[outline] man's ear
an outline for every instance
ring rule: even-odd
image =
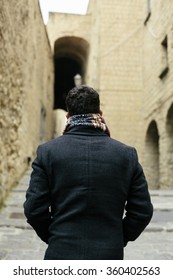
[[[102,116],[103,114],[104,113],[100,110],[99,114]]]
[[[66,117],[68,120],[70,117],[70,116],[69,112],[67,112]]]

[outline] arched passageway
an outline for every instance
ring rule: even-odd
[[[75,86],[74,81],[74,76],[79,73],[82,77],[82,83],[85,83],[86,68],[87,60],[89,49],[89,45],[87,41],[81,38],[72,36],[67,36],[69,37],[64,37],[60,38],[55,42],[54,49],[54,61],[55,71],[54,94],[54,109],[61,109],[66,110],[65,101],[65,97],[69,90]]]
[[[167,162],[167,167],[166,165],[167,171],[167,186],[164,187],[166,187],[173,188],[173,104],[172,104],[169,109],[167,114],[166,125],[166,133],[167,137],[166,141],[167,145],[167,156],[166,154]]]
[[[155,121],[153,120],[150,124],[147,131],[146,138],[146,162],[146,174],[150,190],[151,189],[158,189],[159,187],[159,135],[157,125]]]

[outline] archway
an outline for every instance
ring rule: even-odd
[[[157,125],[155,121],[153,120],[150,124],[147,131],[146,138],[146,175],[150,189],[157,189],[160,187],[159,184],[159,135]]]
[[[166,141],[167,145],[167,156],[166,154],[167,162],[166,168],[167,170],[167,182],[166,180],[167,186],[164,187],[166,187],[173,188],[173,153],[173,104],[172,104],[169,109],[167,114],[166,125],[166,133],[167,137]]]
[[[86,68],[87,60],[89,49],[89,45],[87,41],[81,38],[72,36],[63,37],[56,40],[54,47],[54,63],[55,71],[54,94],[54,109],[61,109],[66,110],[65,101],[65,97],[69,90],[75,86],[74,81],[74,76],[79,73],[82,77],[82,83],[85,83]]]

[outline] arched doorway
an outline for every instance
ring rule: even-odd
[[[74,76],[79,73],[82,77],[82,83],[85,83],[86,70],[87,60],[89,49],[89,45],[87,41],[81,38],[73,36],[66,36],[68,37],[63,37],[56,40],[54,47],[54,63],[55,71],[54,94],[54,109],[61,109],[66,110],[65,101],[65,97],[69,90],[75,86],[74,81]]]
[[[146,160],[146,175],[150,189],[159,189],[160,185],[159,187],[159,135],[156,121],[153,120],[150,124],[147,131],[146,138],[146,156],[145,154]]]
[[[167,156],[166,154],[167,162],[166,168],[167,170],[167,186],[164,187],[166,187],[173,188],[173,104],[172,104],[169,109],[167,114],[166,125],[166,132],[167,138],[166,136],[167,150]]]

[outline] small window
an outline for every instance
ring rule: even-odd
[[[161,72],[159,76],[160,79],[163,79],[165,77],[169,70],[168,59],[168,39],[167,34],[161,43]]]

